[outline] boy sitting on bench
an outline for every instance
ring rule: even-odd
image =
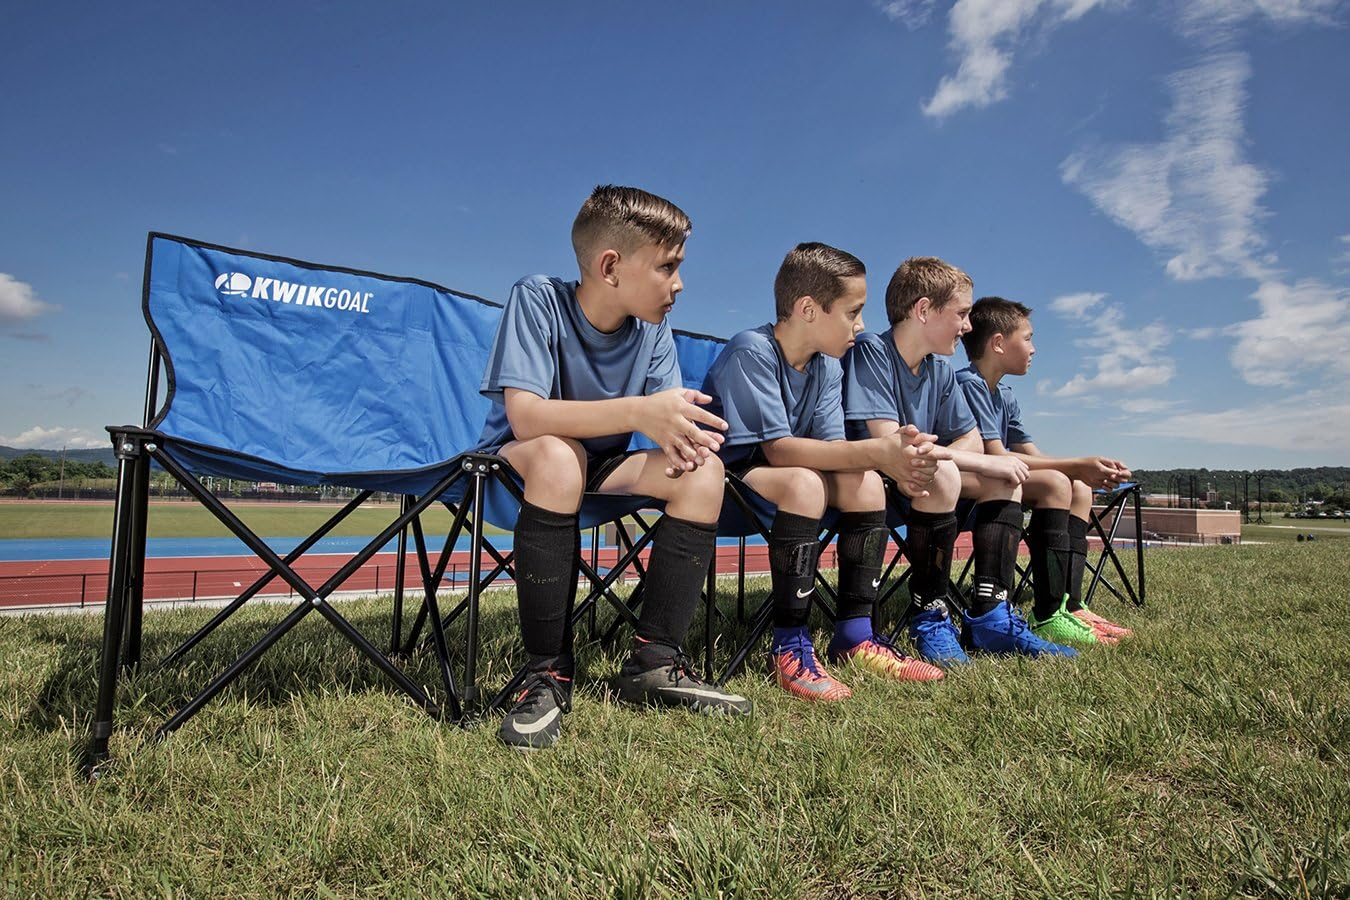
[[[1087,553],[1087,535],[1094,488],[1110,489],[1130,479],[1132,473],[1122,462],[1102,456],[1054,458],[1043,455],[1022,425],[1020,406],[1004,376],[1026,374],[1035,352],[1029,306],[997,297],[983,297],[973,305],[970,316],[971,330],[961,337],[971,364],[955,376],[978,422],[985,453],[992,455],[1014,454],[1031,470],[1022,486],[1024,499],[1035,506],[1025,537],[1031,553],[1034,599],[1031,630],[1052,641],[1079,643],[1115,643],[1132,632],[1092,612],[1082,603],[1082,585]]]
[[[578,511],[585,491],[642,495],[666,501],[647,572],[643,602],[632,651],[614,682],[620,698],[633,703],[682,706],[701,712],[750,713],[749,700],[721,690],[697,677],[681,649],[715,551],[716,524],[722,502],[724,469],[716,455],[726,423],[700,407],[711,398],[682,387],[673,337],[666,319],[683,287],[679,272],[691,223],[683,211],[666,200],[632,187],[600,186],[582,206],[571,231],[580,274],[578,283],[544,276],[525,277],[511,289],[480,390],[494,401],[478,450],[501,454],[523,479],[525,499],[513,534],[521,632],[531,672],[499,731],[503,742],[523,750],[551,746],[561,734],[562,714],[570,709],[574,668],[570,617],[576,591],[579,551]],[[648,435],[660,450],[628,452],[633,432]]]
[[[705,377],[704,391],[714,398],[711,408],[729,423],[720,456],[725,467],[777,508],[769,533],[774,628],[771,655],[776,682],[789,693],[805,700],[836,701],[852,696],[850,688],[832,676],[817,659],[807,625],[814,589],[822,517],[829,506],[838,510],[838,610],[828,656],[831,662],[846,661],[885,677],[909,681],[930,681],[942,678],[942,669],[902,655],[873,629],[873,611],[887,538],[883,484],[875,468],[898,472],[919,492],[932,479],[932,438],[909,426],[873,440],[844,441],[840,358],[863,328],[862,309],[866,299],[865,269],[856,256],[821,243],[803,243],[788,252],[775,278],[776,321],[738,334],[730,340]]]
[[[894,498],[907,522],[906,544],[912,569],[910,635],[921,656],[938,664],[968,663],[948,609],[951,557],[960,524],[955,512],[961,496],[975,499],[973,535],[975,582],[969,609],[962,610],[969,646],[986,652],[1074,656],[1075,650],[1038,638],[1009,602],[1022,530],[1021,487],[1029,468],[1016,456],[984,454],[974,418],[945,357],[955,352],[960,336],[970,330],[973,282],[965,272],[933,256],[906,259],[895,271],[886,291],[886,308],[891,327],[886,333],[860,335],[845,360],[845,415],[851,439],[885,437],[907,423],[937,436],[942,445],[934,479],[925,496],[915,496],[898,480],[901,497]]]

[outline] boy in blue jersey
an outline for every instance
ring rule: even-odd
[[[571,232],[581,274],[577,283],[537,275],[520,280],[511,291],[480,388],[493,402],[478,449],[502,455],[524,481],[524,500],[514,532],[517,593],[523,641],[530,658],[530,673],[499,731],[503,742],[525,750],[553,745],[561,734],[562,714],[570,709],[573,669],[570,616],[575,596],[579,550],[578,510],[585,491],[650,496],[667,502],[647,571],[646,592],[632,651],[614,682],[620,697],[629,702],[687,707],[698,711],[749,713],[750,701],[707,684],[693,672],[680,648],[715,551],[716,523],[722,502],[723,470],[717,455],[726,423],[702,408],[708,396],[682,388],[673,336],[665,320],[683,286],[679,272],[691,224],[684,212],[667,200],[632,187],[598,186],[581,208]],[[660,450],[627,452],[634,431],[647,435]]]
[[[1043,455],[1022,425],[1020,406],[1004,376],[1026,374],[1035,352],[1029,306],[997,297],[984,297],[975,303],[970,314],[971,330],[961,338],[971,365],[957,373],[957,380],[977,420],[985,453],[993,455],[1013,454],[1027,464],[1030,473],[1022,486],[1024,500],[1035,506],[1025,536],[1031,555],[1034,597],[1031,625],[1034,632],[1053,641],[1076,643],[1114,643],[1131,631],[1095,614],[1082,603],[1082,583],[1086,560],[1088,523],[1094,488],[1109,489],[1131,478],[1131,472],[1122,462],[1102,456],[1054,458]]]
[[[970,330],[973,282],[965,272],[933,256],[906,259],[894,274],[885,293],[889,332],[861,335],[845,360],[845,413],[850,439],[887,436],[907,423],[937,436],[941,445],[934,478],[925,495],[916,496],[899,483],[907,528],[906,542],[912,569],[910,585],[914,603],[909,633],[921,655],[933,662],[951,664],[968,662],[947,607],[952,550],[960,526],[954,511],[961,496],[975,500],[973,532],[975,583],[969,609],[962,612],[970,647],[990,652],[1035,655],[1076,655],[1074,650],[1044,640],[1034,634],[1008,602],[1022,530],[1021,485],[1029,473],[1026,463],[1015,457],[984,454],[974,418],[944,356],[954,353],[960,336]]]
[[[910,427],[870,441],[845,441],[841,393],[842,371],[838,361],[864,326],[861,314],[866,298],[865,268],[855,256],[821,243],[803,243],[787,254],[775,278],[776,322],[739,333],[730,340],[707,374],[703,388],[728,426],[720,456],[726,467],[777,508],[770,530],[769,543],[774,627],[771,657],[777,683],[790,694],[809,701],[845,700],[852,692],[819,664],[807,627],[819,549],[820,520],[827,507],[838,508],[838,614],[828,656],[832,662],[850,661],[883,677],[928,682],[943,677],[939,668],[904,656],[873,630],[873,611],[887,537],[884,489],[876,468],[902,472],[918,492],[931,478],[934,467],[932,437]]]

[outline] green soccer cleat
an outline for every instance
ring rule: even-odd
[[[1037,620],[1034,616],[1028,620],[1033,633],[1046,640],[1061,644],[1091,645],[1099,643],[1096,633],[1090,625],[1067,611],[1067,594],[1057,609],[1050,616],[1043,620]]]

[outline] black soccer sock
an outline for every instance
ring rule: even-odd
[[[655,534],[644,586],[645,599],[642,605],[636,632],[637,655],[645,668],[669,663],[686,634],[699,600],[701,591],[715,552],[717,525],[687,521],[667,514],[662,519]]]
[[[884,510],[844,512],[839,515],[837,552],[839,589],[837,616],[841,619],[873,616],[887,536]]]
[[[911,565],[910,590],[916,608],[946,596],[949,588],[953,549],[959,530],[959,525],[953,511],[933,513],[911,509],[906,518],[906,555]]]
[[[775,628],[796,628],[805,626],[808,620],[819,551],[819,519],[788,513],[780,509],[776,514],[771,526],[768,544],[773,600],[773,620]]]
[[[975,523],[973,531],[973,542],[975,579],[970,615],[976,617],[984,615],[1006,599],[1015,577],[1017,552],[1022,533],[1022,510],[1019,502],[1011,500],[984,501],[975,506]]]
[[[1033,617],[1040,622],[1046,619],[1058,609],[1067,591],[1069,560],[1068,510],[1060,509],[1037,508],[1032,513],[1025,537],[1030,551],[1034,594]]]
[[[1089,528],[1088,522],[1075,516],[1070,516],[1068,520],[1069,554],[1069,565],[1067,579],[1067,591],[1069,598],[1066,608],[1068,612],[1075,612],[1083,608],[1082,595],[1088,548],[1087,536]]]
[[[513,538],[518,604],[523,642],[533,669],[555,669],[570,677],[573,668],[569,620],[576,593],[579,535],[577,514],[556,513],[523,501]]]

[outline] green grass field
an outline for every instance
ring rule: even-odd
[[[113,504],[59,502],[0,503],[0,538],[95,538],[112,536]],[[339,506],[312,504],[246,504],[233,505],[232,510],[260,535],[267,537],[298,537],[311,533],[338,510]],[[222,537],[230,534],[206,509],[194,502],[163,502],[150,505],[148,537]],[[355,535],[376,535],[397,516],[398,510],[394,503],[359,508],[331,532],[334,536]],[[444,507],[435,504],[424,515],[424,524],[429,533],[446,533],[451,523],[451,517]],[[497,529],[487,527],[488,533],[502,533]]]
[[[1242,526],[1243,541],[1278,542],[1297,542],[1297,535],[1313,534],[1316,541],[1343,541],[1350,538],[1350,521],[1330,519],[1315,519],[1309,520],[1268,517],[1268,524],[1261,525],[1251,524]]]
[[[759,704],[754,717],[733,721],[623,708],[607,697],[602,681],[618,663],[588,642],[581,648],[578,701],[559,747],[527,757],[497,744],[494,721],[472,730],[437,724],[402,700],[315,615],[167,743],[148,741],[158,720],[286,611],[274,605],[247,610],[210,641],[186,671],[145,669],[121,693],[112,767],[95,784],[82,780],[75,768],[87,741],[101,620],[75,616],[0,618],[0,878],[11,895],[212,896],[924,897],[1229,896],[1350,896],[1350,649],[1345,629],[1350,561],[1334,544],[1284,544],[1149,552],[1149,610],[1098,607],[1139,630],[1135,639],[1075,661],[985,660],[935,686],[900,685],[844,671],[856,695],[843,705],[813,706],[791,700],[765,681],[762,653],[734,686]],[[484,613],[486,677],[496,684],[509,667],[517,633],[511,596],[498,591]],[[155,659],[209,615],[206,610],[148,613],[146,659]],[[374,599],[342,605],[343,612],[370,634],[384,634],[389,603]],[[430,657],[411,663],[420,682],[437,683]]]

